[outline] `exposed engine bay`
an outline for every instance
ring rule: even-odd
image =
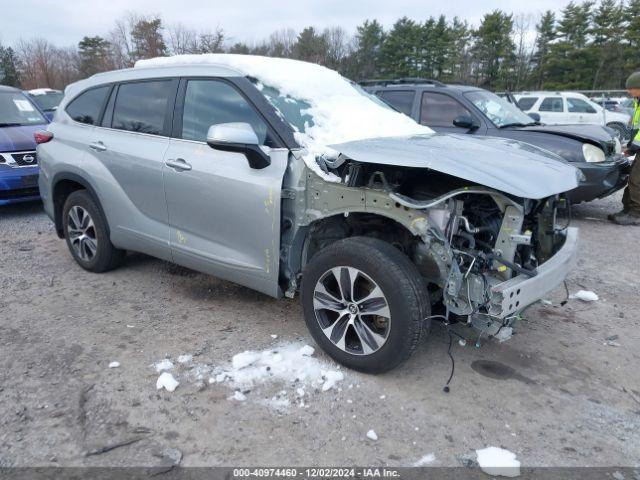
[[[506,301],[498,290],[515,278],[521,281],[538,277],[538,269],[563,246],[570,217],[569,203],[558,195],[538,200],[518,198],[432,170],[367,165],[344,159],[326,164],[327,171],[340,176],[342,182],[333,184],[307,176],[307,221],[310,225],[304,254],[311,256],[331,242],[347,236],[368,235],[384,239],[395,245],[411,258],[428,285],[432,305],[444,308],[447,319],[463,321],[491,335],[509,323],[531,302],[531,295],[538,292],[522,292],[520,288],[508,293],[514,301]],[[309,221],[313,215],[322,220],[317,222]],[[396,221],[387,223],[381,215]],[[397,223],[404,225],[408,229],[401,229]]]

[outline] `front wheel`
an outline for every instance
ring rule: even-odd
[[[426,286],[417,269],[405,255],[387,242],[367,237],[352,237],[334,243],[314,256],[304,270],[301,288],[301,297],[306,323],[314,339],[322,349],[336,361],[352,369],[369,373],[379,373],[390,370],[408,359],[417,346],[422,335],[428,331],[430,308]]]

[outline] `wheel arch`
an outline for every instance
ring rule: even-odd
[[[64,204],[69,195],[75,191],[82,190],[87,190],[94,200],[102,216],[105,220],[107,234],[110,235],[110,228],[102,207],[98,194],[90,182],[78,174],[67,172],[55,174],[52,184],[52,196],[54,215],[54,221],[56,232],[59,238],[64,238],[64,234],[62,212]]]

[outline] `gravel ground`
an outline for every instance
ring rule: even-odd
[[[436,456],[431,466],[461,466],[475,459],[475,449],[498,445],[510,450],[527,466],[640,466],[640,360],[639,305],[640,227],[619,227],[606,222],[606,214],[618,208],[619,196],[576,207],[574,223],[581,227],[582,257],[568,281],[569,291],[594,290],[601,298],[592,304],[573,300],[560,307],[565,292],[561,287],[552,297],[553,305],[536,304],[527,311],[514,336],[504,343],[484,339],[480,348],[454,343],[455,373],[448,395],[442,388],[450,372],[447,334],[437,326],[407,364],[386,375],[371,376],[345,371],[345,379],[328,392],[308,391],[303,409],[294,402],[295,388],[277,383],[251,388],[243,402],[228,399],[234,391],[224,384],[197,381],[197,368],[226,366],[234,354],[247,350],[276,349],[287,343],[313,344],[302,320],[298,300],[275,300],[248,289],[138,254],[130,254],[124,267],[98,276],[77,267],[38,204],[0,207],[0,408],[0,466],[47,466],[216,465],[410,465],[431,452]],[[167,356],[174,360],[181,354],[194,354],[193,361],[170,370],[181,383],[173,393],[156,389],[158,374],[151,365]],[[277,409],[264,402],[275,395],[293,400],[289,407]],[[335,369],[328,358],[317,350],[313,356]],[[111,361],[119,361],[120,368],[107,368]],[[366,438],[372,428],[379,439]]]

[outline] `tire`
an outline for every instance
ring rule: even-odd
[[[109,238],[106,220],[96,202],[87,190],[79,190],[71,193],[66,200],[63,207],[62,218],[64,234],[68,248],[77,263],[86,270],[97,273],[105,272],[115,268],[123,262],[126,251],[115,248]]]
[[[304,269],[301,287],[301,299],[306,324],[316,343],[334,360],[349,368],[366,373],[380,373],[393,369],[409,358],[429,328],[430,305],[426,285],[415,266],[404,254],[387,242],[367,237],[352,237],[335,242],[314,256]],[[382,291],[382,296],[370,293],[376,286]],[[338,282],[338,276],[343,280],[345,296]],[[381,314],[376,317],[365,313],[374,311]],[[341,301],[346,297],[356,301]]]

